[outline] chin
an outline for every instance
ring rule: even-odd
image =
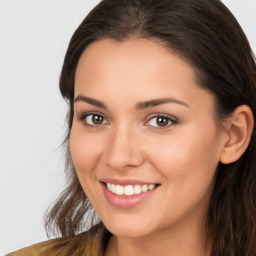
[[[109,221],[105,222],[104,224],[109,231],[113,234],[119,237],[128,238],[139,238],[144,237],[148,235],[154,231],[152,228],[152,225],[147,224],[149,223],[143,223],[142,221],[138,221],[132,220],[130,221],[124,221],[120,222],[114,221],[113,222]]]
[[[136,239],[140,238],[145,237],[151,233],[144,230],[133,230],[133,227],[126,227],[128,228],[118,229],[108,229],[111,233],[118,237],[123,238]]]

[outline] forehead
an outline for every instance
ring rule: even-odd
[[[108,39],[104,39],[93,43],[86,48],[81,57],[78,64],[75,76],[75,96],[85,93],[89,97],[96,97],[100,100],[106,100],[106,96],[110,97],[117,96],[115,99],[119,99],[130,97],[130,103],[133,99],[137,101],[160,97],[162,98],[167,96],[190,102],[197,101],[199,97],[207,101],[211,100],[211,95],[207,92],[199,87],[196,81],[193,68],[185,61],[181,57],[159,43],[145,39],[131,39],[121,42]],[[207,96],[202,98],[201,96]]]
[[[173,74],[173,77],[194,80],[194,73],[192,67],[186,63],[183,59],[169,49],[158,43],[145,39],[131,39],[121,42],[108,39],[105,39],[95,42],[88,46],[81,56],[76,70],[75,79],[76,85],[82,79],[86,80],[90,78],[95,80],[101,78],[108,78],[105,82],[110,81],[110,75],[114,81],[114,78],[119,76],[123,78],[128,75],[132,75],[129,80],[143,79],[145,82],[150,76],[151,82],[153,77],[160,78],[168,78],[167,74]],[[113,72],[116,76],[112,76]]]

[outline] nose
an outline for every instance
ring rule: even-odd
[[[144,157],[141,148],[139,136],[136,132],[131,130],[124,127],[121,127],[112,132],[108,139],[108,144],[105,149],[105,163],[109,168],[120,171],[129,169],[134,167],[138,167],[142,165],[144,161]]]

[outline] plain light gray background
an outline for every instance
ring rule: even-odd
[[[63,163],[63,154],[59,147],[64,137],[65,127],[64,123],[66,110],[66,103],[62,100],[58,90],[58,79],[65,52],[71,35],[88,12],[100,0],[57,0],[53,1],[47,0],[43,1],[23,0],[0,0],[0,150],[1,167],[0,172],[0,255],[43,240],[47,239],[43,226],[43,215],[50,202],[54,200],[64,186]],[[224,2],[235,15],[246,33],[255,53],[256,50],[256,0],[225,0]]]

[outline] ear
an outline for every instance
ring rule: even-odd
[[[254,120],[252,111],[250,107],[246,105],[239,105],[233,112],[228,122],[224,124],[225,128],[225,132],[227,136],[225,136],[224,143],[221,153],[220,158],[220,162],[224,164],[228,164],[234,162],[240,158],[247,148],[249,144],[253,130]]]

